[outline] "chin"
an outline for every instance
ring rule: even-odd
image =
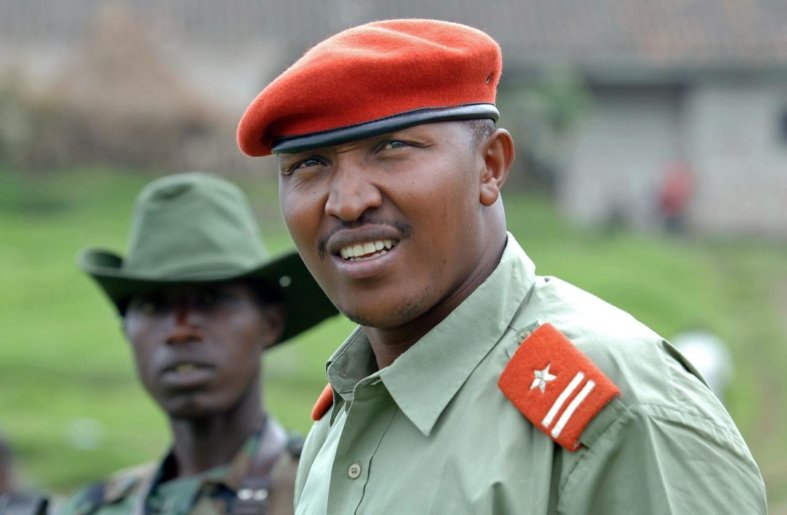
[[[202,408],[189,406],[188,407],[182,406],[184,407],[172,408],[166,410],[169,417],[173,419],[186,420],[202,419],[212,416],[213,412]]]
[[[177,419],[199,419],[212,416],[224,411],[213,406],[207,405],[203,400],[196,397],[182,397],[177,399],[171,399],[167,402],[161,404],[162,409],[167,413],[170,418]]]
[[[352,306],[340,305],[339,310],[350,320],[362,326],[384,329],[397,327],[410,322],[417,318],[420,314],[419,304],[415,303],[405,303],[390,307],[377,306],[372,310],[368,309],[368,306]]]
[[[372,327],[376,327],[375,320],[364,315],[364,314],[353,311],[342,309],[340,307],[340,312],[346,317],[353,322],[359,325],[363,326]]]

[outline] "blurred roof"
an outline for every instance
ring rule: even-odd
[[[426,2],[419,0],[375,1],[353,0],[234,0],[228,3],[209,0],[126,0],[121,3],[131,6],[160,33],[194,43],[238,45],[260,38],[278,42],[291,59],[328,35],[344,28],[374,19],[401,17],[433,17],[466,23],[487,31],[502,44],[509,74],[517,74],[555,62],[571,64],[591,73],[612,73],[621,69],[646,71],[743,69],[749,71],[787,68],[787,2],[780,0],[488,0],[461,0]],[[0,43],[9,38],[69,38],[82,33],[94,11],[108,2],[100,0],[3,0],[0,4]]]

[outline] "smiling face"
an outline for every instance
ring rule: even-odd
[[[279,338],[281,330],[276,308],[260,306],[249,286],[238,283],[216,283],[218,284],[172,287],[133,298],[126,309],[124,327],[134,353],[138,374],[144,386],[164,411],[174,418],[196,418],[219,414],[234,409],[242,402],[258,402],[261,351]]]
[[[499,257],[505,237],[498,192],[513,157],[509,134],[500,130],[478,142],[465,122],[447,122],[418,125],[381,136],[315,150],[279,155],[281,205],[285,221],[303,259],[331,300],[351,319],[370,328],[425,332],[470,294],[490,272]],[[500,157],[500,148],[511,155]],[[499,154],[490,162],[488,153]]]

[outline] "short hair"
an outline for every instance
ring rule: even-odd
[[[473,119],[471,120],[466,120],[462,122],[471,133],[471,142],[473,146],[477,145],[496,130],[496,125],[494,120],[490,119]]]

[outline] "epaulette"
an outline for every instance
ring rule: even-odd
[[[321,393],[314,405],[311,414],[312,420],[317,421],[321,419],[332,405],[333,403],[333,390],[331,385],[327,384]]]
[[[545,323],[525,338],[501,374],[498,385],[505,395],[527,419],[561,446],[570,451],[576,451],[580,446],[579,438],[583,430],[605,405],[620,394],[618,387],[597,368],[570,340],[551,324]]]

